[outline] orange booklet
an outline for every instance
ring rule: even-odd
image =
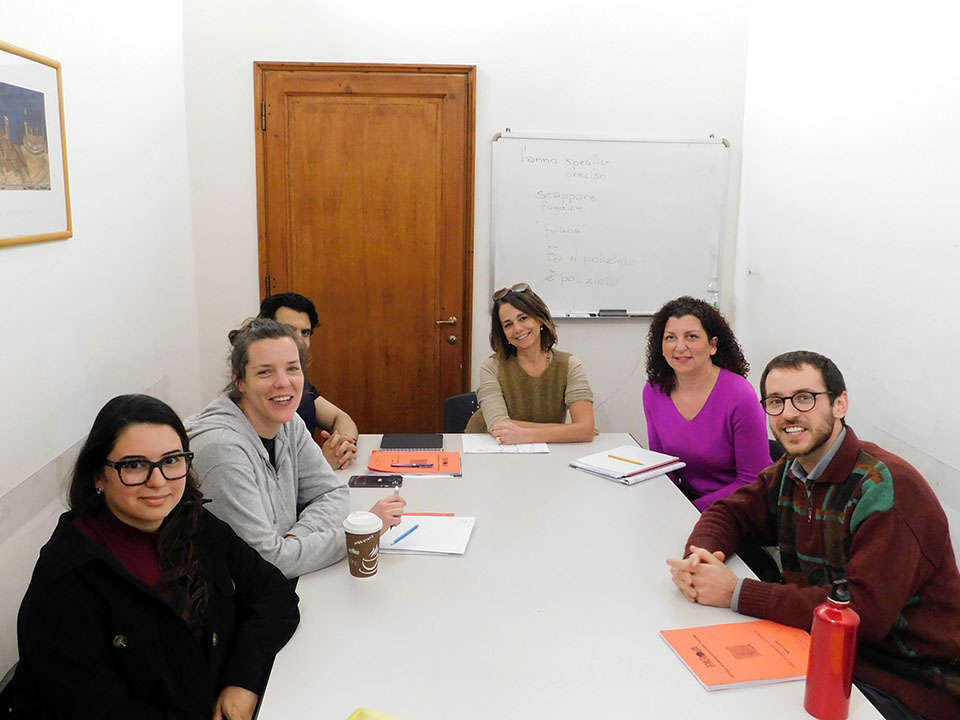
[[[661,636],[694,674],[707,691],[754,685],[777,683],[803,679],[807,672],[810,638],[806,631],[766,620],[659,631]]]
[[[428,450],[418,451],[410,451],[372,450],[368,468],[373,471],[406,475],[417,475],[421,474],[434,475],[461,476],[461,460],[459,452],[432,451]]]

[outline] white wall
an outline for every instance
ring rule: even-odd
[[[3,40],[59,61],[62,65],[66,133],[74,233],[70,240],[0,249],[0,378],[4,378],[0,431],[0,521],[0,558],[5,588],[0,604],[0,673],[15,660],[14,617],[40,546],[50,533],[59,509],[60,484],[70,463],[56,460],[86,435],[97,411],[110,396],[160,387],[181,413],[199,408],[197,324],[187,167],[183,86],[182,15],[179,3],[136,3],[102,0],[84,3],[56,0],[28,3],[0,0],[0,34]]]
[[[960,508],[960,444],[957,440],[960,340],[960,308],[957,285],[960,274],[960,47],[954,38],[960,12],[943,3],[884,4],[813,2],[802,7],[755,3],[750,18],[738,278],[740,337],[758,375],[765,362],[777,353],[800,348],[817,350],[833,358],[846,377],[851,398],[850,423],[860,435],[903,455],[924,471],[944,502]]]
[[[488,353],[490,273],[490,142],[504,127],[537,132],[627,137],[707,137],[711,132],[740,144],[745,70],[746,1],[699,1],[679,3],[614,2],[586,4],[569,0],[514,2],[496,0],[480,5],[419,0],[402,4],[380,0],[350,4],[312,0],[277,0],[268,4],[252,1],[192,0],[184,6],[186,90],[200,317],[203,396],[209,400],[224,383],[226,332],[258,307],[258,278],[252,63],[256,60],[469,64],[478,66],[475,217],[474,384],[480,362]],[[561,322],[561,348],[576,353],[585,363],[600,406],[597,413],[600,429],[633,431],[645,439],[640,393],[645,378],[642,360],[647,323],[643,321]]]

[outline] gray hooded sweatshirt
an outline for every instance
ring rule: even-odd
[[[334,473],[298,415],[282,426],[275,440],[276,470],[258,434],[237,405],[224,393],[200,412],[185,421],[202,493],[212,501],[205,507],[231,526],[238,535],[291,579],[329,565],[346,556],[345,539],[342,523],[348,512],[348,487]]]

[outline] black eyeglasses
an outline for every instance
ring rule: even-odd
[[[121,483],[126,486],[138,486],[146,483],[155,468],[159,468],[162,475],[168,481],[178,480],[184,478],[188,472],[195,453],[189,452],[182,452],[165,456],[156,462],[143,458],[136,458],[117,461],[105,460],[106,465],[116,470]]]
[[[803,412],[811,410],[815,407],[817,396],[822,395],[833,395],[828,391],[815,392],[805,391],[801,391],[787,397],[769,396],[761,400],[765,413],[771,416],[778,416],[784,411],[786,399],[790,401],[796,410]]]
[[[493,301],[497,301],[501,299],[509,292],[521,293],[529,290],[530,286],[526,283],[518,283],[508,288],[505,287],[493,293],[492,298]]]

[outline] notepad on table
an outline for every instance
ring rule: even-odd
[[[381,712],[367,708],[359,708],[346,720],[399,720],[399,719]]]
[[[475,521],[474,517],[428,515],[404,515],[400,524],[392,528],[380,538],[380,553],[433,554],[443,554],[464,555]],[[416,530],[409,532],[416,525]],[[400,537],[396,544],[391,544]]]
[[[659,631],[660,635],[697,678],[707,691],[794,681],[805,678],[808,665],[810,637],[807,631],[766,620]]]
[[[459,452],[429,451],[401,451],[373,450],[367,467],[372,471],[399,474],[406,476],[416,476],[461,477],[461,461]]]
[[[440,434],[419,434],[397,433],[389,433],[382,436],[380,446],[380,450],[443,450],[443,436]]]
[[[493,435],[476,433],[477,434],[466,434],[461,437],[462,451],[468,454],[480,453],[503,454],[523,454],[550,453],[549,447],[544,443],[499,444]]]
[[[674,456],[648,450],[636,445],[624,445],[579,458],[570,462],[571,466],[586,472],[630,485],[654,477],[685,467],[684,463]]]

